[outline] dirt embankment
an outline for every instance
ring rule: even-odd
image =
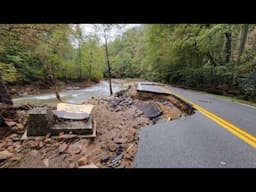
[[[23,139],[22,135],[24,131],[27,108],[18,111],[14,119],[9,117],[5,113],[4,118],[5,123],[10,124],[5,126],[9,128],[10,132],[0,140],[0,167],[64,167],[71,168],[91,166],[93,165],[101,168],[110,167],[127,168],[132,167],[132,162],[137,150],[138,134],[138,130],[148,124],[155,123],[155,119],[152,120],[143,116],[143,112],[136,107],[140,104],[150,103],[154,102],[161,108],[162,114],[159,118],[164,118],[171,120],[178,118],[186,114],[185,105],[181,103],[176,99],[170,96],[153,95],[145,93],[137,94],[134,84],[126,90],[118,92],[115,96],[108,97],[96,98],[89,100],[83,103],[89,103],[95,105],[92,116],[96,124],[97,134],[96,138],[84,138],[80,136],[69,134],[62,134],[56,137],[52,137],[49,135],[42,137],[36,137],[28,139]]]

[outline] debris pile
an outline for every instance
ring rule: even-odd
[[[5,126],[11,130],[8,134],[2,135],[0,142],[0,167],[41,168],[49,167],[50,168],[128,168],[132,166],[132,163],[137,150],[138,136],[138,130],[144,126],[155,122],[155,117],[164,118],[171,120],[178,118],[183,115],[186,115],[186,105],[177,103],[180,101],[171,96],[149,93],[137,92],[135,85],[131,85],[125,90],[121,91],[110,97],[93,98],[84,102],[84,104],[89,104],[94,106],[89,115],[96,129],[96,137],[87,138],[86,136],[67,132],[60,130],[57,134],[50,131],[49,134],[41,136],[26,136],[25,127],[29,126],[29,121],[26,121],[28,114],[27,110],[35,107],[33,106],[25,109],[21,105],[19,110],[13,115],[14,119],[0,113]],[[67,113],[58,113],[56,108],[53,124],[65,128],[71,127],[67,122],[75,122],[77,121],[64,118],[59,118],[67,115]],[[150,106],[150,113],[153,110],[156,116],[150,116],[142,106]],[[48,114],[49,107],[39,112],[42,114]],[[89,119],[81,114],[78,117],[76,113],[76,118],[84,118],[82,121]]]

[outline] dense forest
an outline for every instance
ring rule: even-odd
[[[104,54],[103,50],[99,45],[99,39],[95,36],[82,36],[81,26],[77,25],[65,25],[61,24],[57,25],[44,25],[2,25],[0,27],[0,37],[1,41],[0,48],[0,66],[4,80],[9,83],[30,83],[37,80],[48,81],[49,75],[54,75],[56,79],[63,80],[99,80],[102,78],[102,74],[104,59]],[[77,40],[77,47],[72,46],[72,39]]]
[[[4,81],[6,85],[18,84],[22,85],[37,82],[54,84],[59,81],[98,81],[110,75],[114,78],[139,78],[147,80],[205,90],[220,94],[232,94],[248,100],[256,100],[256,25],[251,24],[146,24],[128,29],[112,41],[108,41],[107,33],[113,25],[106,26],[102,28],[104,42],[100,42],[102,37],[97,34],[83,34],[81,25],[70,24],[0,24],[0,81]]]
[[[118,78],[127,77],[137,77],[148,80],[166,83],[204,90],[219,94],[229,94],[239,96],[245,99],[252,100],[256,100],[256,25],[250,24],[154,24],[150,25],[143,25],[139,27],[128,30],[122,36],[110,44],[113,71],[113,75]]]

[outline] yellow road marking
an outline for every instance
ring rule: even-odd
[[[227,121],[208,111],[200,106],[187,99],[172,92],[168,89],[163,87],[157,87],[162,90],[183,100],[191,105],[192,105],[193,108],[197,110],[204,115],[230,132],[248,144],[255,148],[256,148],[256,137],[246,132],[240,128],[231,123],[230,123]]]

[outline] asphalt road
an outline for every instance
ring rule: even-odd
[[[141,129],[138,150],[133,164],[135,168],[226,168],[247,168],[256,167],[256,149],[252,147],[197,111],[194,115],[169,122],[162,120],[157,123],[157,124]],[[254,120],[256,116],[256,108],[245,106],[229,101],[224,100],[216,96],[200,92],[181,89],[179,88],[169,87],[171,91],[190,100],[211,112],[232,123],[250,133],[256,136],[256,121]]]
[[[217,96],[210,94],[178,88],[167,86],[171,91],[179,95],[184,97],[197,104],[209,111],[228,121],[249,133],[255,136],[256,136],[256,107],[253,107],[240,104],[231,101],[225,100]]]

